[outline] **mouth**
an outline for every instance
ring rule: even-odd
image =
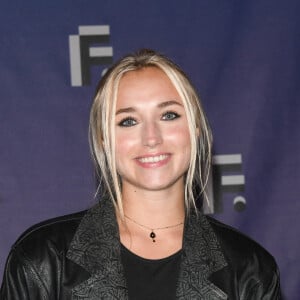
[[[141,157],[137,159],[137,160],[142,163],[157,163],[165,160],[171,155],[167,154],[163,154],[154,156]]]

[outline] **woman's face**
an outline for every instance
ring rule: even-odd
[[[141,70],[135,71],[131,71],[125,74],[120,81],[116,107],[115,143],[116,149],[116,161],[117,171],[121,178],[123,191],[129,188],[136,190],[139,189],[151,191],[157,191],[167,189],[177,189],[182,193],[184,185],[184,176],[189,166],[190,158],[190,137],[186,115],[183,103],[174,86],[164,72],[157,68],[153,67],[148,67]]]

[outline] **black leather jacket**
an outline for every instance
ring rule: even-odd
[[[102,200],[99,204],[86,212],[61,217],[38,224],[24,233],[14,245],[8,258],[0,294],[0,300],[55,299],[89,299],[93,300],[106,299],[128,299],[127,288],[120,256],[120,245],[118,229],[112,204],[107,200]],[[279,276],[276,264],[272,256],[258,244],[244,235],[229,227],[211,218],[201,215],[191,214],[186,219],[181,264],[175,299],[267,299],[274,300],[279,299]]]

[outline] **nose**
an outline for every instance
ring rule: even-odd
[[[154,122],[148,122],[144,124],[142,132],[142,141],[144,146],[151,148],[153,148],[158,145],[162,143],[162,134],[159,125]]]

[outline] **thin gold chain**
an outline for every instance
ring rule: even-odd
[[[177,227],[183,224],[183,222],[181,222],[177,224],[163,227],[153,228],[149,227],[139,223],[131,218],[125,215],[125,218],[129,219],[129,220],[138,225],[142,227],[151,231],[161,230],[166,229]]]

